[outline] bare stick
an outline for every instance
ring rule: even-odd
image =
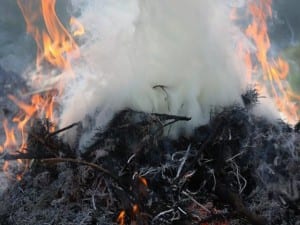
[[[75,122],[77,123],[74,123],[68,126],[58,130],[49,134],[47,137],[51,137],[57,134],[72,128],[75,126],[77,126],[81,123],[79,122]]]
[[[159,117],[163,120],[172,120],[181,121],[179,120],[183,121],[187,121],[191,120],[191,117],[180,116],[176,115],[163,114],[155,113],[151,113],[151,115]]]
[[[184,156],[181,160],[182,160],[180,165],[177,171],[177,173],[175,179],[179,178],[180,175],[183,167],[187,159],[190,152],[191,146],[191,144],[190,144],[187,149]]]

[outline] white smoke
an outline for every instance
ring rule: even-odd
[[[61,122],[62,127],[77,121],[82,121],[86,115],[96,115],[96,126],[104,126],[112,117],[114,113],[126,107],[141,111],[174,114],[192,117],[192,120],[183,127],[187,132],[192,130],[195,126],[208,122],[212,107],[240,102],[245,85],[243,78],[245,73],[242,59],[238,59],[234,45],[233,34],[234,28],[229,18],[230,8],[226,5],[224,0],[128,0],[124,1],[116,0],[92,0],[88,1],[72,0],[74,7],[80,9],[81,15],[79,19],[86,28],[85,43],[81,47],[81,60],[74,68],[77,78],[68,87],[64,101]],[[157,85],[161,85],[166,88],[152,88]]]

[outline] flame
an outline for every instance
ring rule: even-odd
[[[73,36],[76,37],[76,36],[80,36],[84,35],[85,31],[84,27],[76,18],[72,17],[70,19],[70,25],[76,28],[78,28],[73,31]]]
[[[142,184],[146,187],[148,187],[148,183],[146,178],[139,176],[139,179]]]
[[[125,225],[125,223],[126,211],[124,210],[122,210],[119,214],[117,218],[117,223],[120,225]],[[132,219],[131,217],[132,221],[134,221],[136,216],[139,215],[140,211],[138,204],[134,204],[132,207],[131,213],[132,217]]]
[[[6,139],[3,145],[2,150],[3,152],[3,148],[5,149],[13,146],[13,147],[17,145],[17,143],[15,135],[14,129],[10,129],[8,126],[8,121],[6,120],[4,120],[3,124],[4,132],[5,130]]]
[[[6,139],[3,145],[3,146],[4,147],[0,146],[0,153],[3,153],[4,149],[14,149],[18,146],[17,141],[15,134],[15,130],[13,128],[9,128],[8,121],[6,120],[4,120],[3,124],[4,132],[5,130]],[[25,161],[25,164],[22,160],[18,160],[17,162],[18,166],[24,171],[21,173],[16,175],[16,179],[19,180],[21,180],[24,173],[27,167],[27,163]],[[7,161],[5,162],[4,163],[2,169],[8,178],[12,180],[13,179],[15,179],[10,175],[9,168],[9,162]]]
[[[34,38],[36,42],[37,46],[37,58],[36,65],[38,69],[42,65],[43,61],[46,61],[58,68],[66,70],[67,69],[71,69],[70,56],[77,57],[79,56],[79,49],[76,43],[72,37],[60,21],[56,13],[55,8],[56,0],[18,0],[18,4],[22,12],[26,22],[27,28],[27,32],[31,34]],[[40,10],[36,10],[37,7]]]
[[[119,225],[125,225],[125,217],[126,213],[125,210],[122,210],[119,214],[117,218],[117,223],[118,221]]]
[[[290,123],[296,123],[298,120],[298,108],[295,102],[299,97],[292,91],[290,86],[286,80],[289,73],[289,65],[282,57],[274,58],[270,57],[270,52],[271,44],[268,32],[268,24],[267,26],[268,19],[272,18],[272,0],[248,0],[248,12],[252,17],[252,21],[245,31],[245,33],[256,46],[255,57],[260,66],[263,75],[262,79],[255,80],[252,76],[254,69],[254,63],[251,58],[252,54],[251,52],[245,52],[244,59],[249,72],[246,77],[253,80],[251,81],[257,82],[264,87],[275,101],[277,107],[283,115],[283,119]]]
[[[37,48],[36,63],[36,70],[39,75],[37,80],[41,85],[46,77],[41,75],[44,71],[49,72],[49,68],[56,68],[68,73],[63,74],[72,74],[71,61],[75,58],[79,57],[79,48],[72,36],[63,25],[56,14],[55,8],[56,0],[17,0],[18,5],[21,10],[25,20],[28,33],[32,35],[36,43]],[[14,152],[26,152],[26,142],[27,138],[26,129],[32,118],[45,118],[55,124],[56,119],[54,113],[56,104],[55,99],[63,93],[63,83],[55,82],[51,91],[46,91],[42,94],[32,94],[29,104],[12,95],[7,97],[19,107],[20,111],[12,120],[16,125],[18,129],[9,129],[7,119],[3,124],[6,136],[6,141],[0,148],[0,154],[9,148],[13,148]],[[76,36],[84,34],[84,27],[74,18],[70,18],[70,25],[76,28],[73,35]],[[4,162],[3,171],[8,171],[9,167],[9,162]],[[17,160],[18,166],[26,166],[23,160]],[[19,180],[22,178],[22,174],[18,174],[15,179]],[[55,126],[53,126],[50,131],[54,131]],[[21,137],[21,141],[17,142],[19,137]]]

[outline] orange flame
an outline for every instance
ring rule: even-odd
[[[79,49],[72,36],[63,25],[60,21],[56,13],[55,8],[56,0],[16,0],[21,10],[25,20],[28,33],[32,35],[36,42],[37,47],[36,66],[36,70],[39,72],[43,71],[43,66],[47,64],[59,69],[70,72],[71,70],[71,59],[75,58],[79,56]],[[58,94],[62,94],[63,90],[62,83],[58,84],[50,91],[45,91],[43,95],[35,94],[31,97],[31,103],[28,104],[11,95],[7,96],[22,110],[13,118],[13,122],[17,124],[18,130],[9,129],[7,120],[3,123],[6,136],[6,141],[0,148],[0,153],[12,146],[19,149],[15,149],[15,151],[25,152],[26,146],[26,127],[32,118],[45,118],[55,123],[54,109],[55,105],[55,98]],[[73,35],[79,35],[84,33],[84,28],[75,18],[71,18],[70,24],[76,28]],[[22,137],[21,144],[16,140],[15,131],[19,132],[18,133],[17,137]],[[5,162],[3,169],[4,171],[8,171],[9,163]],[[16,178],[17,180],[21,179],[22,175],[18,174]],[[22,160],[17,160],[18,165],[22,165]],[[51,131],[54,131],[55,127],[51,127]],[[43,81],[43,77],[41,77],[39,81]],[[54,91],[56,89],[58,93]]]
[[[117,218],[117,223],[118,221],[119,225],[125,225],[125,217],[126,213],[125,210],[122,210],[119,214]]]
[[[146,187],[148,187],[148,183],[146,178],[139,176],[139,179],[142,184]]]
[[[14,152],[18,151],[23,153],[26,152],[27,142],[26,144],[27,139],[26,132],[25,128],[29,121],[34,117],[40,117],[46,118],[53,121],[53,115],[54,99],[51,95],[44,97],[37,94],[32,96],[31,100],[31,104],[27,104],[21,101],[14,96],[9,94],[8,98],[14,102],[21,110],[13,119],[13,122],[17,124],[18,131],[21,137],[21,144],[19,144],[16,138],[14,129],[8,129],[8,124],[7,120],[4,120],[3,124],[6,136],[6,140],[2,147],[5,149],[10,149],[11,147],[15,147],[10,151]],[[22,160],[17,160],[19,167],[26,169],[28,162],[24,164]],[[9,178],[8,172],[9,164],[10,163],[6,162],[3,167],[3,171],[5,171]],[[21,180],[23,174],[18,174],[16,177],[17,180]]]
[[[289,72],[289,65],[285,60],[279,57],[276,59],[269,57],[269,51],[271,47],[270,39],[268,33],[268,27],[267,23],[268,19],[272,17],[272,0],[248,0],[248,9],[249,13],[252,17],[252,23],[246,28],[245,34],[252,40],[256,47],[255,56],[260,66],[263,75],[263,79],[254,81],[265,87],[262,89],[268,90],[269,93],[274,100],[279,110],[284,116],[287,121],[291,123],[294,123],[298,121],[298,108],[293,100],[300,98],[295,94],[293,93],[286,79]],[[251,52],[246,52],[244,56],[245,62],[248,68],[248,71],[253,72],[253,67],[254,65],[251,59]],[[247,76],[249,79],[249,74]]]
[[[15,135],[15,131],[13,128],[9,128],[8,121],[5,119],[3,122],[3,127],[5,132],[6,138],[5,142],[4,142],[3,146],[0,146],[0,153],[3,153],[4,149],[7,150],[14,151],[18,150],[18,143]],[[21,160],[17,160],[17,164],[19,168],[21,168],[24,172],[21,173],[16,176],[16,179],[20,181],[28,165]],[[5,161],[7,162],[4,162],[2,169],[6,175],[9,179],[14,179],[10,174],[9,162]],[[22,146],[19,151],[24,153],[23,149],[25,146],[25,144],[22,144]]]
[[[79,49],[72,37],[65,28],[60,21],[56,13],[55,8],[56,0],[32,0],[28,1],[24,0],[18,0],[18,4],[22,12],[26,22],[27,28],[27,32],[31,34],[34,38],[36,42],[37,46],[37,60],[36,64],[38,69],[44,60],[48,61],[52,65],[61,69],[71,69],[70,60],[70,54],[76,57],[80,56],[79,55]],[[35,10],[38,8],[40,10]]]
[[[6,139],[3,145],[4,150],[6,148],[12,147],[13,145],[13,147],[17,145],[17,143],[15,135],[14,130],[9,128],[8,125],[8,121],[6,120],[4,120],[3,124],[4,132],[5,130]],[[2,152],[3,150],[2,148]]]

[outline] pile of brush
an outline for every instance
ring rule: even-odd
[[[80,124],[75,124],[62,130],[51,132],[51,123],[36,119],[29,133],[27,151],[16,155],[6,155],[5,160],[25,159],[30,160],[30,167],[21,181],[12,185],[1,197],[0,216],[0,225],[59,224],[103,225],[107,224],[134,225],[152,225],[175,224],[179,225],[206,224],[246,224],[263,225],[267,224],[290,225],[300,224],[300,168],[299,147],[300,141],[299,126],[292,128],[281,121],[272,122],[251,113],[251,107],[258,102],[256,90],[249,90],[243,97],[245,106],[234,105],[212,111],[210,123],[197,128],[191,136],[172,139],[165,135],[167,128],[175,123],[190,120],[185,117],[161,114],[152,114],[127,110],[118,113],[105,130],[99,130],[84,151],[72,148],[60,140],[58,134],[75,125],[80,132]]]

